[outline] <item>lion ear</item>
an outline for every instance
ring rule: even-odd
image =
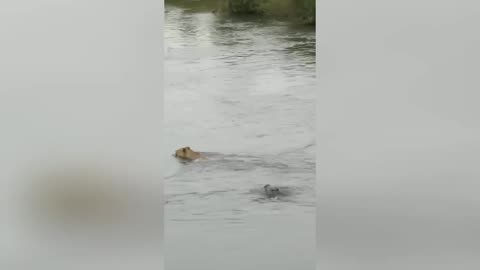
[[[186,149],[190,150],[190,147],[188,146],[187,145]]]

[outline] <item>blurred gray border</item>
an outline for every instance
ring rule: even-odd
[[[480,22],[480,9],[476,1],[378,1],[335,0],[331,1],[317,1],[317,72],[318,76],[317,127],[317,269],[420,269],[480,269],[480,218],[478,213],[480,190],[480,110],[478,104],[480,96],[478,74],[480,60],[478,27]]]

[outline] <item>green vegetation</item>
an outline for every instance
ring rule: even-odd
[[[227,2],[228,12],[235,14],[255,14],[274,17],[277,18],[283,18],[292,19],[307,24],[315,24],[315,0],[224,0]]]
[[[315,25],[315,0],[195,0],[165,0],[167,4],[177,5],[199,11],[213,11],[220,14],[229,15],[246,15],[244,14],[271,17],[279,19],[285,19],[306,24]]]
[[[165,0],[165,4],[173,5],[192,10],[192,11],[201,12],[209,12],[215,10],[219,10],[222,6],[222,4],[223,0]]]

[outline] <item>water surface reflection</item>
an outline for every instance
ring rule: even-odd
[[[182,164],[172,157],[166,167],[165,189],[167,198],[166,211],[166,269],[315,269],[315,223],[314,158],[315,34],[314,29],[292,26],[282,22],[245,18],[222,18],[210,13],[192,13],[167,5],[165,36],[166,44],[166,82],[165,95],[167,135],[167,148],[173,150],[183,146],[190,146],[195,150],[207,152],[208,160]],[[265,183],[280,187],[288,195],[273,199],[266,199],[262,191]]]

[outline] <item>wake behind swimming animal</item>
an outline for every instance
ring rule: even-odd
[[[191,161],[199,159],[204,159],[203,154],[202,156],[199,152],[193,151],[189,146],[178,149],[175,153],[175,157],[176,157],[183,160],[187,160]]]
[[[267,197],[270,198],[274,198],[280,195],[280,189],[278,187],[274,187],[268,184],[264,186],[264,190]]]

